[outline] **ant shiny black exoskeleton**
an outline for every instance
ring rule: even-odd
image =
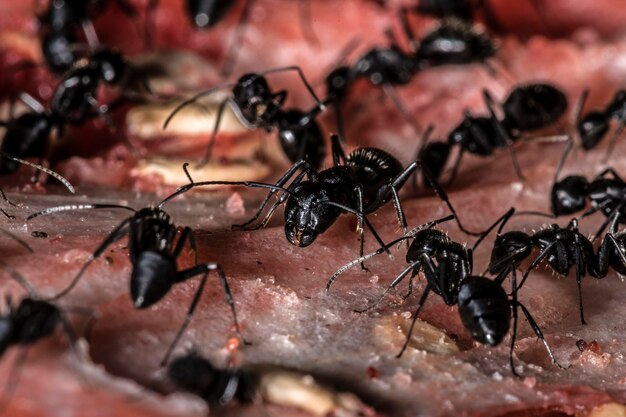
[[[166,198],[157,206],[150,206],[137,211],[131,207],[114,204],[94,204],[61,206],[49,208],[30,215],[27,220],[44,215],[73,210],[94,209],[124,209],[135,213],[121,222],[98,247],[85,263],[69,285],[49,299],[55,300],[68,294],[77,284],[87,269],[110,245],[126,236],[129,240],[129,256],[133,267],[130,282],[130,293],[135,309],[146,309],[161,300],[174,285],[202,275],[200,283],[190,305],[185,319],[168,350],[161,364],[166,364],[170,356],[189,323],[199,301],[208,278],[209,272],[216,271],[222,284],[227,302],[231,310],[236,333],[241,336],[233,298],[224,272],[221,266],[214,262],[198,264],[195,242],[191,228],[185,226],[176,242],[177,229],[170,217],[161,207],[170,199]],[[194,266],[183,270],[178,270],[177,259],[188,241],[195,253],[196,259]]]
[[[249,226],[258,219],[274,194],[278,192],[283,193],[270,208],[262,221],[251,229],[255,230],[265,226],[278,206],[285,204],[285,236],[290,243],[299,247],[305,247],[311,244],[334,223],[344,211],[358,216],[360,239],[360,254],[363,255],[364,239],[364,226],[366,225],[380,244],[385,245],[365,216],[374,212],[393,199],[399,224],[406,231],[406,220],[400,202],[398,191],[415,171],[423,167],[419,161],[415,161],[405,168],[391,155],[377,148],[359,148],[346,155],[336,134],[331,136],[332,145],[333,167],[320,171],[316,170],[308,161],[302,160],[293,165],[275,184],[252,182],[236,182],[214,181],[194,182],[189,175],[190,183],[180,187],[166,201],[199,186],[216,185],[237,185],[251,187],[269,188],[270,191],[253,217],[243,224],[233,226],[250,230]],[[453,214],[457,214],[445,192],[425,170],[424,175],[429,178],[437,195],[446,204]],[[459,228],[465,233],[472,235],[480,235],[466,229],[455,215]]]
[[[82,126],[89,119],[100,117],[115,134],[118,130],[109,115],[109,111],[136,93],[124,91],[123,96],[108,105],[101,105],[96,98],[98,87],[103,83],[110,86],[118,86],[126,79],[132,76],[133,68],[118,51],[102,48],[95,51],[65,74],[53,94],[49,111],[33,97],[25,93],[20,94],[20,99],[33,111],[22,114],[13,120],[2,122],[7,128],[0,150],[16,155],[21,158],[36,157],[42,160],[49,156],[50,140],[53,130],[57,131],[59,137],[63,136],[66,125]],[[0,173],[11,173],[17,171],[18,165],[4,158],[0,158]],[[127,145],[134,153],[134,148],[125,135],[118,135]],[[144,83],[144,89],[149,92],[149,86]]]
[[[0,268],[7,273],[15,281],[26,290],[28,296],[21,299],[17,307],[13,304],[11,296],[7,295],[6,304],[8,311],[0,316],[0,356],[4,355],[7,350],[13,346],[22,348],[19,355],[15,360],[0,402],[0,410],[4,411],[8,407],[10,399],[19,379],[19,374],[26,359],[28,348],[39,341],[52,335],[60,325],[67,337],[70,346],[78,359],[82,356],[76,351],[77,338],[76,334],[66,315],[68,313],[80,314],[89,316],[90,320],[86,329],[90,329],[96,314],[86,309],[74,307],[62,309],[49,301],[41,298],[29,281],[18,272],[0,260]]]
[[[513,364],[513,351],[517,330],[517,309],[521,308],[536,335],[542,340],[554,364],[560,367],[537,324],[526,307],[517,300],[517,284],[513,274],[513,290],[511,300],[501,286],[507,274],[499,275],[495,281],[485,277],[472,275],[473,263],[473,252],[483,239],[502,219],[498,220],[484,232],[471,249],[467,249],[461,244],[453,241],[443,232],[432,227],[449,220],[454,216],[449,216],[444,218],[432,221],[420,226],[373,252],[354,260],[337,270],[326,284],[327,291],[336,278],[350,268],[357,264],[382,253],[403,240],[412,239],[406,257],[409,266],[397,276],[377,300],[364,309],[354,311],[362,313],[376,307],[390,290],[396,287],[410,272],[409,291],[405,298],[412,293],[413,280],[421,271],[426,276],[427,284],[420,298],[404,344],[396,357],[401,357],[410,343],[412,333],[420,312],[431,291],[440,296],[447,305],[458,305],[460,316],[464,325],[476,341],[493,346],[500,344],[510,328],[511,310],[513,311],[514,324],[510,354],[510,362],[512,373],[518,375]],[[511,215],[511,209],[503,218]]]
[[[574,267],[578,291],[580,318],[582,324],[586,324],[584,316],[581,285],[582,279],[587,273],[595,278],[605,278],[608,272],[608,265],[614,266],[616,262],[624,262],[623,266],[615,269],[622,270],[626,267],[626,258],[623,254],[623,244],[621,236],[618,242],[614,234],[619,216],[619,212],[612,218],[611,233],[605,236],[602,243],[601,256],[596,256],[591,241],[579,232],[577,219],[571,220],[566,228],[554,224],[531,235],[520,231],[512,231],[501,234],[504,225],[513,214],[511,211],[507,218],[504,218],[495,241],[488,270],[492,274],[514,274],[517,267],[531,255],[533,247],[539,249],[540,253],[535,257],[525,273],[517,289],[521,288],[532,270],[545,260],[553,271],[562,276],[567,276],[572,266]]]
[[[232,95],[221,102],[217,115],[213,131],[208,144],[206,153],[201,164],[209,162],[213,145],[219,129],[224,110],[228,105],[232,108],[240,122],[250,129],[262,128],[269,131],[277,128],[282,147],[287,156],[295,163],[303,159],[308,159],[315,168],[321,166],[325,156],[325,142],[321,129],[314,117],[325,108],[316,95],[299,67],[294,66],[271,69],[260,73],[252,73],[243,75],[236,83],[216,86],[198,94],[180,104],[168,117],[164,124],[164,130],[174,116],[185,107],[195,102],[200,98],[208,96],[221,89],[232,88]],[[276,92],[272,91],[265,77],[268,74],[287,71],[296,71],[307,89],[317,103],[316,107],[307,113],[296,109],[283,110],[283,105],[287,97],[287,91],[281,90]]]
[[[224,405],[236,400],[243,404],[250,403],[255,398],[257,381],[254,375],[236,368],[221,370],[216,368],[206,359],[196,353],[191,353],[184,356],[174,358],[168,366],[167,371],[168,378],[176,389],[194,394],[203,399],[210,407]]]
[[[579,101],[578,108],[578,113],[575,118],[576,130],[580,139],[582,149],[586,151],[594,149],[606,136],[610,129],[611,120],[617,121],[617,125],[607,147],[605,161],[609,158],[613,150],[617,140],[623,132],[626,125],[626,91],[620,90],[615,94],[611,102],[602,110],[590,111],[581,118],[578,117],[589,94],[589,90],[584,90]],[[570,146],[568,150],[571,148],[571,138],[567,138],[570,140]]]
[[[57,75],[61,75],[71,68],[74,63],[81,57],[80,52],[83,48],[78,42],[75,32],[76,27],[81,27],[90,48],[95,48],[99,46],[98,38],[91,19],[103,13],[109,2],[105,0],[55,0],[49,2],[49,7],[38,16],[41,35],[41,46],[44,59],[50,70]],[[126,0],[115,0],[116,5],[129,19],[136,20],[138,15],[136,8]],[[147,45],[151,45],[152,41],[149,28],[146,23],[144,33]],[[148,11],[153,11],[156,6],[157,0],[149,0]]]
[[[454,146],[458,146],[459,150],[448,183],[452,182],[456,177],[462,156],[466,152],[481,156],[490,156],[497,148],[508,148],[511,153],[514,168],[519,178],[523,178],[514,150],[511,146],[513,142],[523,139],[522,133],[533,131],[556,123],[567,109],[567,99],[564,93],[552,85],[541,83],[519,85],[513,89],[501,106],[504,115],[502,119],[497,118],[494,108],[494,100],[488,92],[484,91],[485,102],[490,114],[486,116],[476,117],[466,110],[464,119],[448,136],[447,143],[439,142],[424,143],[419,152],[419,157],[436,177],[441,174]]]

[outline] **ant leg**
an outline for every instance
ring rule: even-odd
[[[4,414],[8,407],[18,385],[22,370],[27,357],[28,349],[27,347],[22,347],[10,370],[8,379],[0,399],[0,415]]]
[[[516,208],[512,207],[502,216],[498,219],[487,229],[486,229],[472,247],[472,251],[475,251],[479,245],[491,232],[499,223],[500,227],[498,228],[497,235],[500,236],[501,232],[506,224],[515,213],[515,209]]]
[[[10,200],[7,197],[4,191],[0,187],[0,198],[5,202],[11,206],[14,207],[18,207],[18,204],[14,203]]]
[[[621,181],[619,182],[624,182],[624,181],[615,170],[614,168],[610,167],[608,167],[599,173],[595,178],[596,180],[599,179],[603,178],[608,174],[612,174],[615,179]]]
[[[364,225],[363,202],[363,190],[361,184],[355,187],[357,199],[357,210],[359,214],[357,215],[358,221],[358,228],[360,248],[359,251],[359,258],[362,258],[364,255]],[[369,271],[365,266],[363,262],[361,262],[361,269],[364,271]]]
[[[416,161],[409,166],[416,164],[417,167],[421,168],[423,174],[426,180],[430,185],[433,189],[435,193],[445,204],[454,216],[459,229],[468,235],[473,236],[481,236],[483,232],[474,232],[470,231],[463,226],[459,218],[457,213],[444,190],[433,175],[429,171],[429,170],[418,161]]]
[[[463,155],[465,151],[462,149],[460,149],[457,154],[457,156],[453,164],[453,165],[450,176],[446,182],[445,183],[446,186],[452,184],[456,178],[460,167],[460,163]]]
[[[228,105],[230,101],[229,99],[224,99],[220,104],[217,115],[213,130],[208,142],[204,157],[203,158],[198,165],[198,167],[202,167],[208,163],[211,157],[212,151],[219,129],[226,106]]]
[[[617,127],[614,132],[614,133],[609,142],[605,156],[603,160],[604,163],[608,162],[609,159],[612,154],[618,138],[621,136],[626,126],[626,118],[622,117]]]
[[[87,384],[88,379],[87,378],[82,367],[82,357],[77,347],[78,338],[72,326],[66,317],[61,314],[59,317],[62,327],[74,356],[79,374],[84,384]]]
[[[421,261],[417,261],[412,263],[404,270],[400,274],[396,276],[393,281],[375,301],[362,309],[355,309],[354,312],[359,313],[364,313],[368,311],[377,307],[382,301],[389,292],[394,288],[404,279],[406,275],[413,271],[415,272],[415,268],[419,268]]]
[[[95,49],[100,46],[100,44],[95,28],[91,19],[85,19],[81,21],[81,26],[90,49]]]
[[[109,107],[106,105],[100,105],[100,104],[93,95],[90,94],[85,97],[87,101],[96,112],[98,115],[105,123],[109,129],[113,134],[116,137],[126,144],[131,153],[135,158],[139,159],[141,156],[137,149],[136,149],[134,145],[129,139],[127,135],[122,134],[112,119],[109,115]]]
[[[404,118],[411,126],[414,131],[418,137],[422,137],[422,128],[411,113],[406,107],[403,102],[398,95],[396,91],[394,86],[389,83],[383,83],[382,86],[383,90],[396,107],[400,112]]]
[[[575,258],[575,271],[579,302],[579,309],[581,322],[582,326],[587,324],[584,318],[582,289],[581,286],[582,275],[585,270],[581,271],[581,267],[584,268],[583,260],[580,251],[580,249],[576,249]]]
[[[27,93],[22,92],[19,96],[20,101],[21,101],[28,107],[32,110],[37,113],[45,113],[45,108],[39,101],[29,94]]]
[[[343,118],[341,106],[341,100],[335,98],[332,104],[338,133],[340,138],[344,143],[347,141],[346,137],[345,124]]]
[[[574,142],[572,137],[568,135],[567,138],[564,152],[563,153],[559,160],[556,171],[555,170],[554,182],[556,183],[564,166],[568,156],[572,150],[573,148]]]
[[[248,344],[241,334],[240,327],[237,317],[233,297],[227,281],[226,276],[221,266],[215,263],[209,263],[200,265],[178,272],[175,278],[175,283],[179,283],[202,274],[202,278],[188,310],[184,321],[176,335],[173,341],[168,348],[165,356],[161,362],[160,366],[165,366],[168,362],[171,355],[191,320],[203,291],[210,271],[217,271],[224,290],[225,296],[233,317],[233,322],[235,326],[236,332],[246,344]]]
[[[403,31],[409,43],[411,50],[415,52],[418,49],[419,43],[414,32],[411,27],[409,20],[409,11],[410,13],[409,7],[403,6],[399,11],[399,18],[401,25]]]
[[[420,312],[431,290],[430,284],[428,284],[424,290],[420,299],[417,307],[407,335],[405,342],[402,347],[400,351],[396,356],[396,358],[400,358],[404,353],[410,342],[411,336],[418,318]]]
[[[553,364],[557,366],[558,368],[563,369],[567,369],[567,367],[562,366],[556,359],[543,334],[542,333],[540,328],[526,307],[522,303],[518,301],[517,304],[521,309],[532,329],[536,335],[543,343]]]
[[[556,242],[552,242],[542,250],[539,254],[533,261],[524,274],[522,279],[516,290],[519,290],[523,286],[531,271],[537,267],[548,255],[550,250],[556,245]]]
[[[54,301],[59,299],[69,293],[77,284],[87,269],[97,258],[101,256],[108,247],[128,234],[128,226],[133,217],[129,217],[121,222],[107,237],[87,260],[81,268],[77,275],[76,275],[68,286],[56,294],[44,300],[45,301]]]
[[[234,33],[230,41],[228,48],[220,74],[223,78],[227,78],[232,74],[236,61],[236,55],[238,51],[249,20],[254,0],[244,0],[244,5],[238,21],[236,25]]]
[[[275,184],[277,187],[283,187],[295,174],[301,168],[304,174],[315,173],[315,168],[311,166],[309,162],[305,160],[301,160],[293,165]],[[233,225],[233,228],[238,228],[245,229],[249,225],[258,219],[260,215],[269,202],[271,198],[276,192],[280,191],[279,188],[270,190],[253,217],[244,223],[242,224]],[[299,176],[293,181],[292,185],[299,183],[302,178]]]
[[[303,36],[308,42],[313,44],[318,45],[320,41],[315,32],[313,26],[311,6],[311,0],[298,0],[299,12],[300,25],[302,32]]]
[[[515,267],[510,268],[511,274],[512,298],[513,298],[512,302],[513,324],[513,329],[511,338],[509,360],[511,370],[513,375],[520,378],[520,376],[515,369],[514,362],[513,353],[514,355],[515,342],[517,337],[518,319],[518,306],[519,304],[517,300],[517,284],[516,271]],[[502,276],[506,277],[506,273]]]
[[[340,139],[342,137],[335,134],[331,134],[331,150],[333,162],[333,166],[338,166],[346,163],[347,157],[344,150]]]
[[[261,75],[264,75],[272,73],[292,71],[296,71],[298,74],[305,87],[321,109],[323,110],[325,108],[325,104],[320,100],[307,80],[302,70],[299,66],[293,66],[279,67],[262,72]],[[249,0],[247,1],[253,1]]]

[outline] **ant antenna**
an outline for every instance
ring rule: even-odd
[[[0,228],[0,233],[4,234],[9,237],[11,238],[30,252],[34,253],[33,249],[24,241],[14,234],[4,229]]]
[[[40,165],[36,164],[30,162],[16,157],[2,151],[0,151],[0,155],[5,158],[15,161],[24,165],[29,166],[45,173],[54,178],[58,181],[62,183],[72,194],[75,194],[75,189],[68,180],[59,174],[52,170]]]
[[[292,196],[296,195],[290,190],[286,188],[272,184],[258,182],[248,181],[203,181],[201,182],[193,182],[180,187],[172,194],[161,201],[156,207],[161,208],[168,202],[178,196],[187,192],[193,188],[203,186],[221,185],[234,186],[241,186],[255,188],[261,188],[270,189],[276,191],[281,191]]]
[[[236,54],[239,48],[237,48],[241,43],[241,41],[245,32],[252,8],[255,0],[244,0],[244,5],[239,20],[236,25],[235,30],[230,42],[223,66],[220,72],[222,77],[226,78],[232,74],[236,61]]]
[[[208,96],[214,93],[219,90],[227,88],[231,88],[235,86],[235,83],[225,83],[210,88],[197,94],[178,105],[167,118],[164,123],[163,127],[164,131],[168,126],[175,115],[180,112],[183,108],[195,102],[201,98]]]
[[[387,244],[381,246],[378,250],[353,260],[340,268],[333,274],[327,283],[326,287],[326,291],[328,291],[336,279],[347,270],[375,256],[387,251],[398,243],[413,238],[419,231],[432,228],[436,225],[452,220],[455,216],[453,215],[448,215],[448,216],[423,224],[412,229],[403,236],[392,241]]]
[[[487,229],[483,233],[479,238],[474,244],[471,250],[474,252],[479,245],[491,232],[499,223],[500,225],[496,234],[500,235],[505,225],[508,221],[515,213],[515,209],[516,208],[512,207],[502,216],[497,220]]]
[[[83,210],[92,209],[123,209],[131,211],[135,213],[138,211],[128,206],[123,205],[109,204],[87,204],[85,205],[70,205],[51,207],[38,212],[32,214],[27,217],[27,221],[35,218],[41,216],[56,213],[67,211]]]
[[[34,287],[25,277],[3,261],[0,259],[0,268],[9,274],[13,280],[17,282],[29,295],[30,297],[35,299],[39,298],[38,294]]]

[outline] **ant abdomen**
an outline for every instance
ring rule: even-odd
[[[551,196],[552,213],[557,216],[572,214],[581,211],[586,205],[586,200],[589,184],[586,178],[581,176],[569,176],[564,179],[554,184],[552,189]]]
[[[465,328],[471,333],[474,339],[483,344],[495,346],[502,342],[510,327],[511,307],[508,297],[502,286],[497,282],[483,277],[475,276],[469,276],[461,285],[458,295],[458,309]]]
[[[388,153],[380,149],[374,148],[359,148],[350,153],[346,161],[346,165],[354,167],[358,172],[361,181],[365,184],[372,184],[375,188],[379,180],[387,180],[396,176],[403,170],[402,164],[394,157]]]

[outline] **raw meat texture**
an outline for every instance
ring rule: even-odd
[[[262,193],[238,189],[246,213],[228,208],[229,192],[204,196],[191,194],[168,206],[177,223],[195,228],[200,260],[220,262],[228,275],[246,336],[254,344],[240,347],[236,360],[243,365],[268,364],[282,365],[324,376],[343,390],[355,392],[384,415],[415,416],[461,416],[584,415],[600,404],[626,401],[626,338],[624,284],[614,273],[602,280],[584,278],[583,287],[588,326],[579,325],[574,277],[557,279],[541,268],[530,277],[520,296],[536,318],[560,362],[571,367],[563,372],[554,367],[525,321],[521,319],[515,360],[524,379],[513,378],[508,367],[508,338],[497,349],[476,345],[463,329],[456,308],[447,307],[434,295],[425,305],[411,349],[399,360],[393,358],[402,344],[407,323],[424,284],[421,279],[413,295],[403,302],[404,284],[370,314],[359,315],[351,311],[373,300],[405,265],[403,247],[396,248],[392,259],[382,255],[368,263],[371,274],[352,269],[341,277],[327,294],[323,289],[332,272],[357,255],[358,245],[354,219],[346,215],[307,250],[288,245],[278,212],[267,229],[254,232],[230,232],[230,225],[251,216]],[[6,416],[91,415],[206,415],[206,408],[196,399],[178,394],[162,397],[138,387],[128,379],[168,392],[157,365],[183,319],[198,280],[176,286],[168,297],[147,311],[135,311],[130,304],[128,278],[131,272],[124,240],[91,266],[81,283],[60,304],[96,307],[101,316],[94,328],[87,349],[91,360],[108,371],[105,375],[88,364],[81,365],[90,384],[86,389],[66,347],[50,341],[37,346],[24,367],[22,378]],[[21,218],[4,226],[30,243],[37,255],[26,254],[7,239],[5,260],[30,279],[45,296],[64,287],[103,238],[128,213],[100,211],[69,213],[23,223],[25,215],[48,206],[85,202],[118,202],[140,207],[156,200],[152,194],[83,187],[74,198],[52,185],[44,196],[29,190],[9,197],[25,205],[20,209],[9,209]],[[312,6],[323,29],[320,47],[306,47],[297,26],[280,24],[295,11],[295,2],[268,0],[256,5],[252,25],[243,46],[236,73],[300,62],[313,80],[319,80],[337,58],[339,49],[358,32],[363,38],[361,49],[384,40],[381,34],[391,19],[372,3],[318,1]],[[599,41],[587,35],[571,40],[548,41],[537,36],[524,43],[507,36],[498,59],[514,80],[552,80],[567,91],[573,103],[584,86],[593,88],[588,108],[604,105],[623,80],[624,40]],[[547,211],[550,184],[562,145],[520,143],[519,157],[527,179],[523,184],[515,177],[506,151],[489,158],[467,157],[450,195],[467,227],[480,230],[510,207]],[[458,120],[465,106],[479,113],[482,109],[481,88],[488,87],[501,99],[511,84],[491,78],[481,66],[427,70],[399,92],[422,125],[436,120],[438,136],[443,136]],[[409,161],[418,146],[412,132],[379,90],[364,83],[357,85],[344,110],[350,145],[375,144]],[[233,330],[220,286],[214,276],[177,354],[194,348],[223,367],[227,360],[226,344]],[[127,150],[102,146],[100,151],[65,161],[59,170],[78,182],[169,192],[172,187],[156,188],[131,179]],[[185,19],[173,0],[164,0],[157,14],[157,45],[194,48],[212,63],[220,62],[230,31],[195,33],[181,24]],[[112,10],[97,25],[104,41],[123,46],[127,52],[139,52],[142,44],[121,38],[136,29]],[[406,201],[405,208],[410,226],[448,214],[440,201],[426,194]],[[592,176],[601,170],[605,146],[589,154],[577,153],[564,170]],[[303,415],[298,411],[282,408],[233,406],[214,411],[218,415]],[[386,241],[400,234],[390,206],[371,217]],[[294,78],[273,77],[272,82],[290,89],[293,104],[310,106],[312,102]],[[5,17],[25,12],[14,8],[4,14],[3,32],[23,28],[27,21]],[[519,217],[506,228],[530,230],[541,228],[542,220]],[[481,273],[488,261],[491,238],[477,251],[475,273]],[[45,82],[23,76],[23,86],[45,98]],[[615,151],[611,163],[620,173],[626,171],[623,140]],[[596,29],[611,31],[609,23],[586,12]],[[572,6],[546,16],[562,19],[583,7]],[[445,226],[455,240],[472,243],[451,224]],[[0,373],[7,376],[13,354],[6,354]],[[596,230],[599,218],[583,224],[584,233]],[[181,266],[190,266],[193,256],[189,250],[180,259]],[[581,352],[577,346],[579,338],[596,347]],[[46,231],[48,240],[30,238],[32,231]],[[350,14],[355,19],[334,24],[324,23]],[[290,38],[291,47],[271,48]],[[9,181],[29,178],[25,171]],[[367,249],[374,250],[374,240],[368,236]],[[332,129],[332,117],[327,117],[327,129]],[[21,290],[7,283],[16,295]],[[620,13],[607,13],[617,21]],[[32,22],[25,27],[33,35]]]

